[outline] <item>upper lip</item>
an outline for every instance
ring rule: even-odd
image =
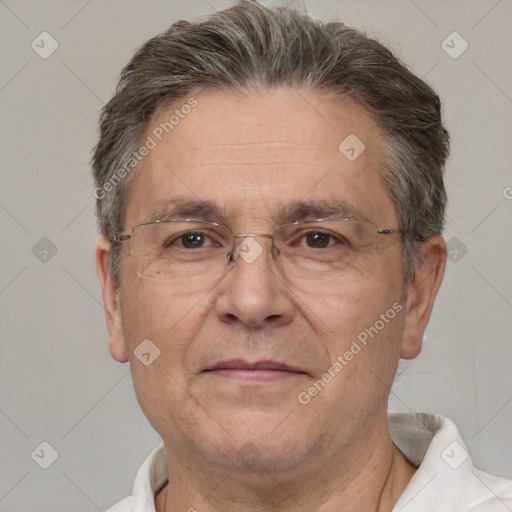
[[[285,363],[272,360],[262,360],[254,362],[248,362],[242,359],[232,359],[219,362],[212,366],[206,369],[206,371],[210,371],[224,369],[235,369],[258,370],[277,370],[301,373],[306,373],[301,370]]]

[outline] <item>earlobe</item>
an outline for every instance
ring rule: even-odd
[[[106,320],[108,331],[110,335],[110,344],[109,348],[111,356],[118,362],[126,362],[128,361],[122,325],[121,313],[119,308],[118,293],[118,289],[109,272],[109,254],[111,246],[110,242],[104,237],[101,237],[96,244],[96,267],[102,290],[103,301]]]
[[[409,283],[406,300],[404,332],[401,348],[400,357],[404,359],[414,359],[420,352],[422,347],[423,335],[431,314],[436,296],[443,279],[447,256],[446,245],[441,236],[437,236],[424,241],[420,248],[420,261],[413,280]]]
[[[123,340],[118,338],[114,338],[111,334],[111,340],[109,346],[109,351],[113,359],[120,363],[124,363],[128,362],[128,359],[125,345]]]

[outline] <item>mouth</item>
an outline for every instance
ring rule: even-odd
[[[280,380],[285,380],[302,376],[307,375],[305,372],[281,362],[266,360],[250,363],[240,359],[234,359],[220,362],[205,370],[207,372],[213,376],[247,382],[272,382]]]

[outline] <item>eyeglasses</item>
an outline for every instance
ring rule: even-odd
[[[113,242],[131,242],[130,253],[136,273],[142,278],[173,281],[187,287],[205,288],[213,285],[222,278],[240,257],[247,263],[253,263],[264,251],[263,245],[257,242],[256,238],[270,239],[272,244],[269,253],[270,257],[280,269],[284,277],[292,281],[323,281],[334,283],[350,274],[369,275],[375,256],[401,238],[402,229],[377,229],[371,222],[349,219],[288,223],[277,227],[272,234],[234,234],[229,227],[216,223],[181,220],[158,221],[139,225],[133,228],[130,234],[117,234],[112,237]]]

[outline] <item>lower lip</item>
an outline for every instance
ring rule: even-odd
[[[226,378],[248,382],[270,382],[287,379],[301,375],[303,373],[282,370],[264,369],[237,369],[221,369],[208,371],[211,374]]]

